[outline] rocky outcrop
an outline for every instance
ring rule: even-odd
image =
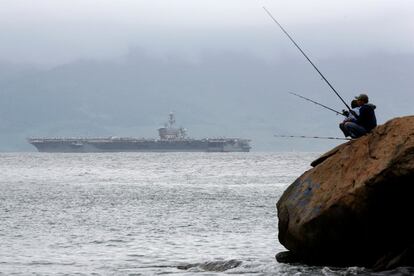
[[[363,266],[381,270],[402,266],[414,266],[414,228],[413,224],[414,212],[414,115],[394,119],[376,128],[373,132],[360,138],[341,145],[320,157],[311,164],[315,167],[306,172],[287,188],[277,204],[279,223],[279,241],[290,251],[278,254],[277,259],[282,262],[299,262],[316,265]]]

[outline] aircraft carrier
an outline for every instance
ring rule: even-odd
[[[174,114],[170,113],[168,122],[163,127],[158,129],[159,139],[119,137],[81,138],[28,138],[28,142],[37,148],[38,152],[58,152],[75,153],[98,152],[249,152],[251,148],[249,139],[233,138],[215,138],[193,139],[187,137],[185,129],[175,127],[175,119]]]

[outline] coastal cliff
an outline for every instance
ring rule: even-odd
[[[289,186],[277,203],[279,226],[279,241],[290,251],[279,253],[276,257],[279,262],[298,262],[313,265],[359,266],[382,270],[390,269],[400,266],[414,266],[414,227],[412,221],[414,209],[414,115],[393,119],[378,127],[369,134],[341,145],[323,155],[312,163],[313,168],[307,171]]]

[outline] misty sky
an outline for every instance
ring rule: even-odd
[[[319,0],[260,1],[254,0],[150,0],[119,0],[0,0],[0,60],[18,63],[32,63],[44,65],[57,65],[79,59],[107,59],[116,58],[126,54],[133,48],[139,48],[158,56],[177,54],[196,61],[199,53],[209,50],[248,52],[263,58],[277,58],[287,51],[295,51],[286,39],[263,11],[262,6],[266,6],[294,36],[302,46],[314,56],[321,57],[340,54],[344,56],[384,51],[393,53],[414,52],[414,0],[337,0],[333,1]]]

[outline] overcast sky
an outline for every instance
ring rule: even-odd
[[[65,63],[78,59],[109,59],[126,55],[131,48],[141,48],[154,55],[178,54],[193,59],[197,59],[198,54],[208,50],[248,52],[264,58],[276,58],[286,51],[295,51],[277,27],[263,11],[262,6],[266,6],[292,34],[305,49],[313,55],[319,57],[328,55],[356,55],[368,52],[386,51],[396,53],[414,51],[414,0],[298,0],[280,1],[234,0],[102,0],[0,0],[0,60],[21,63],[33,63],[47,65],[53,65]]]

